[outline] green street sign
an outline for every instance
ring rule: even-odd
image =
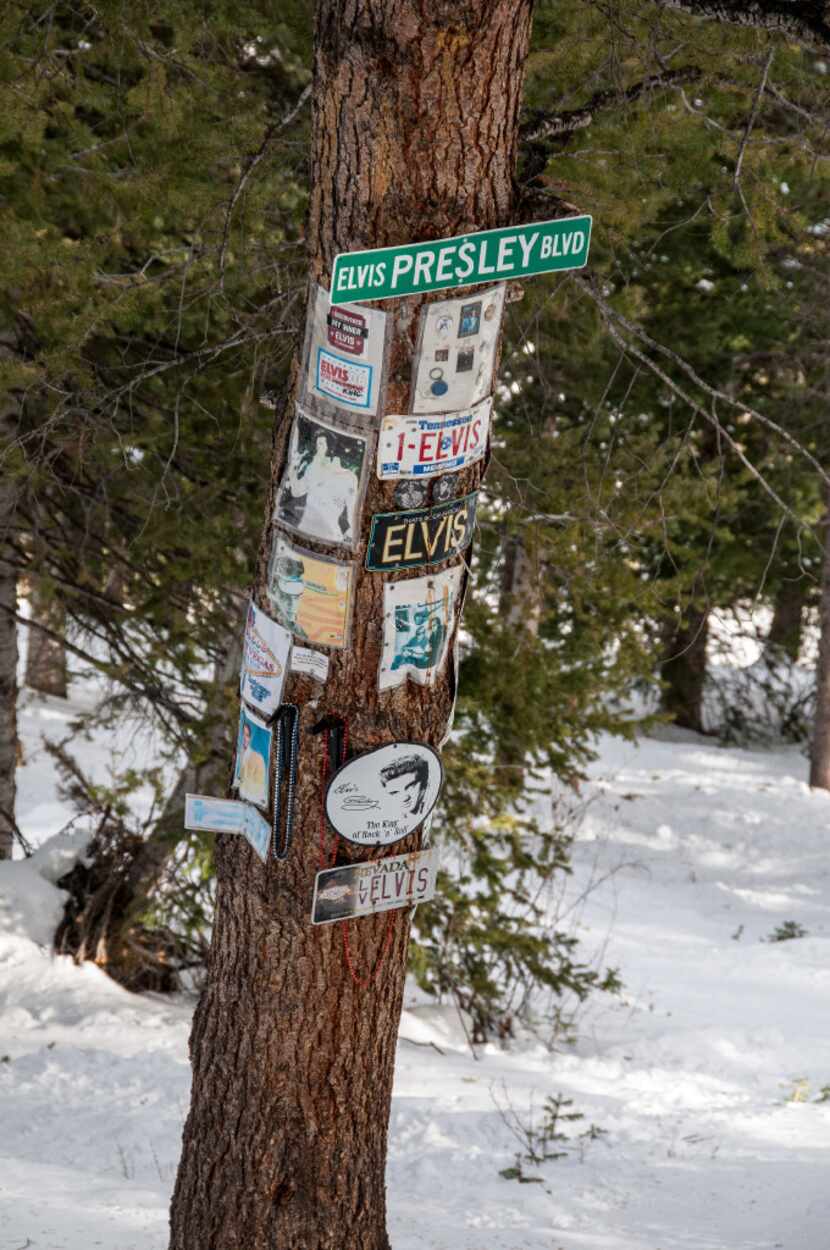
[[[483,231],[452,238],[342,254],[335,258],[330,295],[332,303],[351,303],[417,294],[449,288],[520,279],[543,273],[580,268],[587,263],[592,222],[590,215]]]

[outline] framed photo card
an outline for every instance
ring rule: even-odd
[[[240,711],[239,728],[234,773],[232,785],[241,798],[264,808],[268,807],[268,791],[272,743],[272,731],[267,724],[243,705]]]
[[[384,624],[383,645],[378,684],[380,690],[392,689],[410,680],[422,685],[431,685],[446,660],[450,642],[457,619],[464,570],[461,565],[424,577],[384,583]]]
[[[353,593],[354,565],[316,555],[297,546],[284,534],[277,532],[272,549],[267,588],[268,597],[277,620],[298,639],[313,645],[342,649],[347,644]]]
[[[297,407],[290,441],[288,459],[277,496],[276,518],[282,525],[319,541],[354,547],[359,539],[360,510],[367,448],[367,438],[326,423]]]

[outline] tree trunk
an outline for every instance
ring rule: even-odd
[[[67,660],[65,648],[58,638],[32,627],[28,632],[28,642],[26,656],[25,685],[38,692],[65,699],[67,695]],[[53,598],[44,595],[35,580],[32,586],[30,602],[31,618],[45,626],[53,633],[62,637],[66,627],[66,619],[62,604]]]
[[[802,576],[782,583],[777,592],[774,604],[773,616],[767,638],[767,645],[778,650],[795,663],[798,661],[801,648],[804,610],[808,585],[807,579]]]
[[[0,466],[0,859],[12,858],[15,825],[16,775],[18,759],[17,716],[16,712],[18,647],[15,615],[17,611],[17,577],[15,565],[6,558],[13,530],[16,506],[17,484],[12,476]],[[15,438],[19,423],[19,408],[17,395],[8,394],[0,399],[0,454],[6,452]],[[16,342],[12,336],[2,335],[0,339],[0,359],[16,354]]]
[[[499,616],[509,632],[514,653],[523,648],[531,649],[537,645],[543,605],[541,573],[536,552],[529,556],[522,534],[510,533],[503,539],[503,560],[500,579]],[[517,742],[509,735],[499,733],[495,760],[502,786],[511,788],[514,797],[518,798],[525,778],[526,752],[521,742]]]
[[[541,572],[537,559],[530,556],[521,535],[513,533],[505,537],[500,593],[500,615],[507,625],[532,639],[538,638],[542,612]]]
[[[16,708],[17,690],[16,674],[18,654],[15,615],[17,608],[16,573],[14,567],[4,560],[0,549],[0,859],[11,858],[14,840],[17,760],[18,744]],[[0,484],[0,527],[3,523],[3,506],[7,488]]]
[[[825,487],[826,512],[824,523],[824,547],[820,603],[819,610],[820,634],[816,681],[816,695],[813,730],[810,751],[810,786],[830,790],[830,487]]]
[[[664,657],[661,663],[662,695],[662,709],[669,713],[676,725],[701,733],[705,732],[703,717],[703,698],[706,673],[709,611],[707,607],[701,607],[691,604],[676,621],[668,622],[664,635]]]
[[[307,676],[292,676],[284,697],[301,708],[300,762],[296,798],[296,841],[286,861],[264,865],[240,838],[217,839],[218,896],[208,985],[196,1013],[191,1041],[194,1086],[171,1215],[173,1250],[386,1250],[385,1169],[393,1069],[407,958],[409,912],[390,912],[392,940],[384,960],[387,919],[382,916],[349,922],[351,968],[347,965],[343,923],[311,927],[310,906],[320,854],[322,740],[311,731],[326,713],[347,719],[353,752],[401,739],[441,744],[450,716],[456,679],[451,659],[432,687],[407,684],[380,694],[377,688],[383,629],[383,575],[364,571],[362,545],[355,556],[355,592],[349,648],[330,652],[330,673],[323,693]],[[328,286],[334,254],[496,227],[511,221],[517,125],[533,0],[438,0],[427,6],[412,0],[319,0],[316,23],[312,187],[308,232],[312,275]],[[389,382],[380,414],[409,412],[409,387],[422,297],[384,302],[392,322]],[[372,513],[394,510],[393,483],[379,483],[370,465],[361,534],[366,540]],[[264,573],[272,532],[268,524],[263,541],[255,598],[268,611]],[[284,461],[289,419],[277,431],[271,494]],[[461,493],[477,488],[482,463],[461,471]],[[393,849],[406,852],[419,846],[416,833]],[[339,850],[338,862],[366,857],[357,850]],[[324,546],[303,540],[303,545],[326,555]]]

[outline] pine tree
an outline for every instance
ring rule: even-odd
[[[325,765],[319,732],[330,715],[347,721],[353,750],[412,737],[438,745],[446,731],[456,677],[452,663],[432,688],[405,687],[391,695],[377,694],[376,677],[381,648],[382,584],[377,575],[356,570],[356,625],[347,655],[334,654],[323,701],[307,679],[293,677],[286,698],[300,707],[302,749],[296,794],[297,824],[303,831],[286,862],[266,868],[247,849],[225,838],[218,843],[218,901],[208,988],[197,1011],[192,1039],[193,1093],[172,1212],[172,1250],[203,1244],[217,1250],[230,1246],[386,1249],[383,1178],[395,1032],[402,996],[408,917],[316,932],[307,923],[311,886],[321,858],[309,831],[319,821]],[[530,4],[474,3],[425,11],[408,0],[323,2],[318,5],[315,49],[313,179],[308,231],[312,278],[328,284],[334,253],[480,229],[511,219],[520,92],[529,30]],[[387,306],[394,325],[386,412],[407,410],[419,300]],[[269,558],[275,535],[270,504],[254,592],[265,607]],[[371,480],[361,519],[364,540],[372,512],[390,509],[389,488]],[[285,466],[291,407],[278,429],[271,498]],[[478,469],[465,471],[464,487],[478,485]],[[340,848],[339,862],[351,862],[354,853]]]

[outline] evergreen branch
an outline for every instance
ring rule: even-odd
[[[749,117],[742,138],[736,162],[733,178],[733,188],[739,196],[747,216],[751,220],[751,216],[740,183],[743,162],[753,127],[757,119],[761,101],[767,82],[769,73],[775,53],[775,49],[771,48],[766,58],[761,79],[754,97]]]
[[[91,629],[88,622],[82,620],[81,627],[111,647],[122,662],[128,664],[137,671],[138,677],[131,677],[122,670],[119,674],[117,682],[133,695],[150,703],[164,728],[175,739],[181,742],[187,730],[198,726],[201,719],[195,706],[192,713],[186,710],[181,699],[178,703],[172,696],[166,693],[154,674],[143,671],[137,658],[122,638],[120,648],[117,640]],[[66,636],[32,618],[24,617],[10,607],[0,603],[0,610],[19,625],[36,630],[55,641],[68,652],[78,657],[106,677],[112,678],[111,663],[96,656],[69,641]]]
[[[782,439],[800,456],[809,462],[825,485],[830,489],[830,476],[808,449],[784,428],[756,410],[705,382],[691,365],[675,352],[650,337],[645,331],[616,310],[602,297],[591,278],[576,276],[575,280],[599,308],[608,332],[622,350],[645,366],[694,412],[712,426],[718,438],[726,443],[744,467],[787,518],[793,521],[798,530],[812,530],[783,500],[730,434],[713,410],[707,410],[648,355],[635,346],[631,338],[639,339],[645,346],[667,358],[713,401],[719,401],[746,414]],[[620,332],[618,326],[624,329],[629,338]]]
[[[815,115],[807,110],[784,95],[771,81],[767,80],[765,87],[765,92],[770,95],[784,107],[794,112],[805,119],[809,124],[814,125],[820,124]]]
[[[0,610],[17,623],[27,628],[33,628],[57,643],[67,651],[93,666],[103,674],[108,676],[108,663],[71,643],[64,635],[52,629],[33,618],[26,618],[7,605],[0,603]]]
[[[732,25],[768,30],[794,38],[800,42],[823,48],[830,46],[830,25],[828,5],[822,0],[656,0],[660,7],[679,11],[704,20],[714,20]]]
[[[311,95],[312,85],[310,82],[304,89],[296,103],[283,118],[280,122],[269,127],[263,140],[256,152],[249,157],[232,195],[226,214],[218,266],[220,289],[224,289],[225,265],[233,214],[237,204],[252,174],[264,157],[274,137],[295,119]]]
[[[562,135],[567,135],[591,125],[596,113],[612,107],[632,104],[645,95],[657,90],[690,83],[698,80],[703,73],[696,65],[667,70],[663,73],[652,75],[624,90],[606,90],[598,92],[581,108],[562,112],[549,112],[537,110],[520,129],[520,138],[525,143],[542,143]]]

